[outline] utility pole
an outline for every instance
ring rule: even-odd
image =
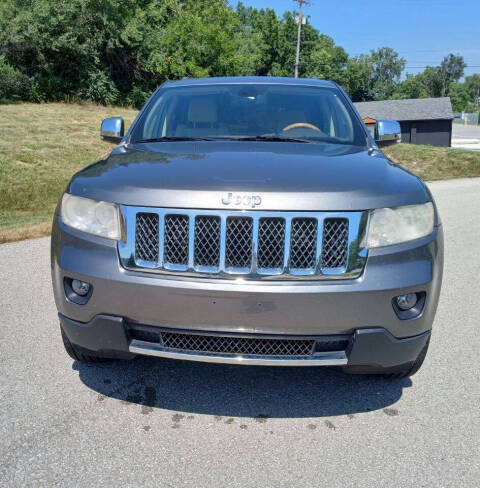
[[[311,3],[306,0],[293,0],[299,4],[298,26],[297,39],[296,53],[295,66],[294,77],[298,79],[299,63],[300,52],[301,36],[301,28],[303,19],[302,12],[304,3],[307,6]]]

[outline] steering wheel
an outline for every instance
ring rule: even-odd
[[[297,128],[302,127],[308,128],[316,131],[321,132],[321,129],[320,129],[316,126],[312,124],[304,122],[296,122],[298,123],[293,123],[284,127],[282,130],[284,132]]]

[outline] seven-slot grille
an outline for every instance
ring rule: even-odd
[[[260,212],[231,212],[227,213],[207,211],[205,215],[200,211],[165,210],[148,212],[143,210],[135,213],[134,256],[135,267],[172,271],[191,271],[199,273],[233,275],[294,275],[303,276],[344,274],[348,266],[349,229],[350,223],[348,216],[331,216],[327,214],[299,215],[276,215],[272,211],[266,215]]]

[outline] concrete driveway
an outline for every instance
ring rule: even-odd
[[[48,238],[0,246],[1,306],[0,323],[0,486],[50,486],[287,487],[305,486],[354,487],[477,487],[479,478],[480,427],[479,306],[480,179],[438,182],[430,185],[439,205],[445,229],[446,247],[444,285],[429,354],[422,370],[411,379],[386,380],[373,377],[352,377],[332,369],[306,368],[291,369],[212,365],[149,358],[87,366],[71,360],[62,349],[50,283]]]

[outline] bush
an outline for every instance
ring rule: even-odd
[[[78,92],[78,96],[83,99],[89,100],[96,103],[104,105],[114,105],[118,100],[119,92],[114,83],[108,75],[108,74],[102,71],[97,71],[90,73],[84,82],[84,84]]]
[[[16,101],[27,100],[29,97],[29,91],[30,87],[29,78],[18,70],[17,70],[6,62],[4,57],[0,55],[0,101]]]
[[[143,91],[140,87],[134,86],[131,91],[126,98],[123,105],[134,107],[139,109],[143,106],[150,96],[152,94],[149,92]]]

